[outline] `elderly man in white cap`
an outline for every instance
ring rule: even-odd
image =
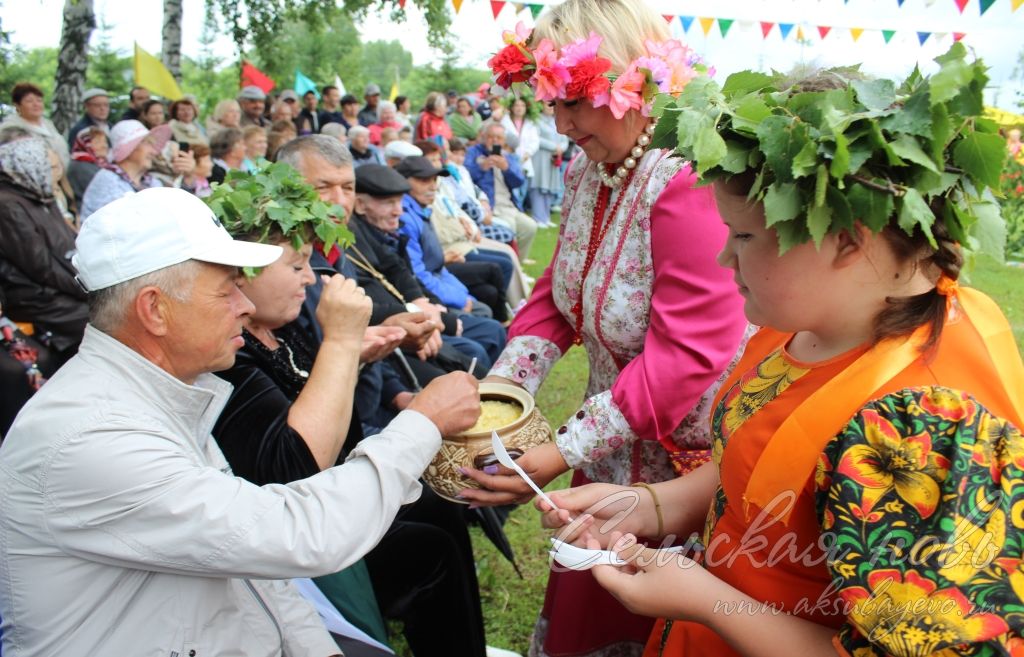
[[[68,144],[70,148],[78,134],[83,130],[94,126],[99,127],[109,134],[110,130],[109,116],[110,112],[109,94],[102,88],[89,88],[84,93],[82,99],[84,113],[80,120],[71,128],[68,134]]]
[[[242,343],[242,326],[254,307],[238,286],[239,267],[266,267],[281,257],[281,247],[234,241],[202,202],[179,189],[150,189],[115,201],[93,215],[79,235],[74,263],[81,283],[89,292],[91,322],[79,351],[21,411],[0,450],[0,613],[5,657],[89,655],[248,656],[326,657],[342,653],[314,610],[285,579],[340,571],[375,546],[401,506],[419,497],[418,478],[440,446],[440,435],[468,429],[480,414],[475,379],[464,373],[449,374],[434,390],[426,389],[380,435],[363,440],[344,464],[291,484],[259,487],[233,476],[210,431],[229,395],[230,385],[209,372],[230,368]],[[327,280],[324,295],[368,318],[371,302],[340,275]]]
[[[407,157],[423,156],[423,150],[411,143],[400,140],[396,140],[388,143],[383,149],[383,153],[387,166],[393,167]]]
[[[126,120],[117,123],[111,131],[110,167],[97,172],[89,184],[83,196],[80,213],[83,221],[101,208],[125,195],[162,185],[161,180],[150,174],[155,156],[163,151],[171,137],[172,129],[170,125],[164,124],[149,130],[140,121]],[[175,149],[169,163],[173,171],[183,182],[195,170],[195,161],[190,152]]]
[[[242,88],[239,93],[237,99],[242,111],[240,124],[243,128],[250,125],[254,125],[262,127],[269,127],[269,122],[264,115],[266,107],[266,93],[259,87],[254,85],[250,85]]]

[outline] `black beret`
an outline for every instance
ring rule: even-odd
[[[356,168],[356,192],[368,194],[375,197],[387,197],[401,195],[409,192],[411,188],[407,179],[390,167],[376,164],[368,164]]]
[[[411,156],[405,158],[396,165],[395,169],[398,173],[407,178],[412,177],[424,179],[439,176],[451,176],[450,172],[446,169],[442,168],[435,168],[431,162],[424,156]]]

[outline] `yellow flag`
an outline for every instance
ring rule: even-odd
[[[700,17],[699,19],[704,35],[707,36],[715,22],[715,18]]]
[[[452,0],[452,3],[456,14],[458,14],[461,8],[463,1],[464,0]]]
[[[1018,9],[1019,9],[1022,4],[1024,4],[1024,0],[1011,0],[1011,7],[1012,7],[1011,11],[1014,12]]]
[[[850,28],[850,31],[853,41],[856,42],[864,32],[864,28]]]
[[[399,80],[396,74],[396,77],[392,84],[389,96],[389,101],[393,102],[400,92],[399,87]]]
[[[136,43],[134,50],[134,70],[135,84],[146,88],[152,93],[173,101],[182,98],[183,94],[174,78],[161,61],[145,51]]]

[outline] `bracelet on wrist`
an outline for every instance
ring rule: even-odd
[[[663,516],[659,499],[653,488],[648,484],[644,482],[639,482],[632,484],[632,487],[637,487],[646,489],[651,494],[654,504],[655,511],[657,519],[657,528],[656,537],[661,537],[664,532],[664,527]]]

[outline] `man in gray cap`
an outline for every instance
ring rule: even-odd
[[[109,135],[110,126],[109,119],[110,111],[109,94],[101,88],[90,88],[85,91],[82,98],[84,113],[82,117],[70,130],[68,136],[68,143],[70,148],[78,134],[83,130],[94,126],[102,128]]]
[[[253,84],[242,88],[239,93],[237,100],[242,110],[242,114],[240,122],[241,127],[252,125],[263,127],[269,126],[269,121],[264,117],[264,113],[266,106],[266,93],[261,89]]]
[[[379,121],[379,114],[378,105],[381,93],[380,87],[376,84],[371,83],[365,86],[364,94],[364,98],[366,105],[359,111],[358,118],[360,125],[369,126]]]
[[[254,306],[236,284],[242,267],[262,268],[280,259],[282,247],[233,241],[204,202],[179,189],[156,188],[125,197],[100,209],[83,225],[73,262],[89,295],[90,323],[79,352],[23,407],[0,450],[0,617],[4,618],[3,653],[8,657],[55,655],[246,655],[250,657],[328,657],[342,653],[315,611],[286,579],[338,572],[375,546],[401,507],[420,496],[419,477],[440,446],[440,436],[468,429],[480,414],[475,380],[458,372],[422,392],[380,435],[361,441],[344,464],[291,484],[258,487],[234,476],[210,433],[232,387],[209,372],[230,368],[243,341],[241,332]],[[327,280],[324,294],[347,311],[368,316],[371,302],[340,276]]]

